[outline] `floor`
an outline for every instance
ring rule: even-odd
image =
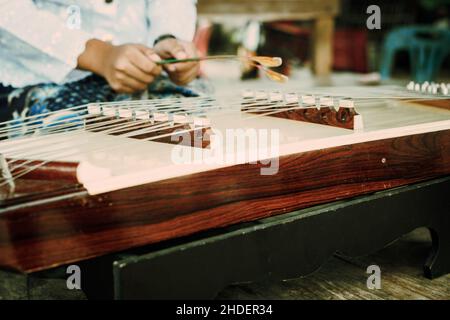
[[[450,274],[433,280],[425,279],[422,274],[422,268],[431,246],[431,241],[428,229],[420,228],[405,236],[383,249],[373,254],[355,259],[344,257],[333,257],[315,273],[303,278],[284,281],[229,286],[219,294],[218,299],[277,299],[300,300],[318,299],[333,300],[350,300],[383,299],[446,300],[450,299]],[[369,265],[376,265],[380,267],[381,273],[381,289],[368,289],[367,284],[368,277],[372,274],[365,273]]]
[[[308,276],[291,280],[260,283],[242,284],[230,286],[220,292],[216,299],[225,300],[239,300],[244,299],[259,300],[263,299],[288,300],[378,300],[382,299],[389,300],[450,300],[450,274],[431,280],[424,278],[422,272],[422,268],[431,246],[431,240],[428,230],[423,227],[408,234],[379,251],[372,254],[354,259],[340,256],[334,256],[317,271]],[[67,290],[64,272],[44,278],[31,277],[26,279],[19,275],[5,272],[0,270],[0,299],[46,299],[83,300],[87,298],[80,290]],[[369,265],[377,265],[380,269],[380,289],[370,289],[366,286],[369,275],[366,271]]]

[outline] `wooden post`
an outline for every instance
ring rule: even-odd
[[[220,0],[198,0],[198,12],[199,16],[218,21],[226,21],[230,17],[238,17],[244,19],[256,19],[259,21],[296,20],[309,21],[313,20],[315,38],[313,42],[312,63],[313,72],[320,76],[329,74],[332,66],[332,41],[334,29],[334,17],[340,13],[340,0],[275,0],[230,0],[226,1]]]
[[[328,15],[317,17],[314,21],[314,33],[312,65],[313,71],[316,75],[321,76],[328,75],[331,71],[333,59],[332,55],[334,27],[334,17]]]

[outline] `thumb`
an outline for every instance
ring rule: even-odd
[[[175,43],[177,44],[170,48],[170,53],[174,58],[179,59],[184,59],[188,58],[188,56],[183,46],[182,47],[179,43]]]
[[[172,46],[169,49],[168,47],[169,55],[172,57],[176,59],[184,59],[188,58],[188,56],[186,52],[184,47],[177,41],[174,41]],[[177,64],[168,64],[167,68],[169,72],[176,72],[177,68]]]
[[[149,59],[155,62],[161,61],[161,59],[158,54],[156,54],[154,50],[143,45],[137,45],[141,52]]]

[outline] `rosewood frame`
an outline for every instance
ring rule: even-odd
[[[32,272],[46,269],[136,247],[189,235],[197,232],[277,215],[316,205],[398,187],[450,174],[450,130],[446,130],[305,152],[281,157],[279,173],[272,176],[260,176],[260,165],[239,165],[138,186],[91,197],[80,185],[62,184],[58,190],[46,189],[46,182],[26,180],[18,183],[17,192],[23,196],[0,202],[0,266],[24,272]],[[42,193],[27,196],[26,194],[37,189]]]

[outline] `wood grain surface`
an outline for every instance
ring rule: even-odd
[[[292,110],[277,112],[270,114],[271,110],[256,111],[248,110],[244,107],[241,109],[250,113],[261,114],[267,114],[269,116],[299,121],[333,126],[348,129],[354,129],[354,118],[357,114],[354,108],[346,108],[340,107],[337,111],[333,108],[327,107],[313,108],[297,109],[295,104],[290,105],[286,104],[283,108]]]
[[[204,230],[267,217],[322,203],[387,189],[450,174],[450,130],[363,143],[301,153],[282,157],[279,172],[271,176],[260,176],[261,165],[238,165],[157,182],[90,197],[80,186],[68,184],[60,188],[60,192],[49,192],[42,195],[25,196],[0,202],[0,266],[27,272],[36,271],[109,253],[191,234]],[[40,189],[36,183],[33,190]],[[21,188],[27,188],[26,182]]]

